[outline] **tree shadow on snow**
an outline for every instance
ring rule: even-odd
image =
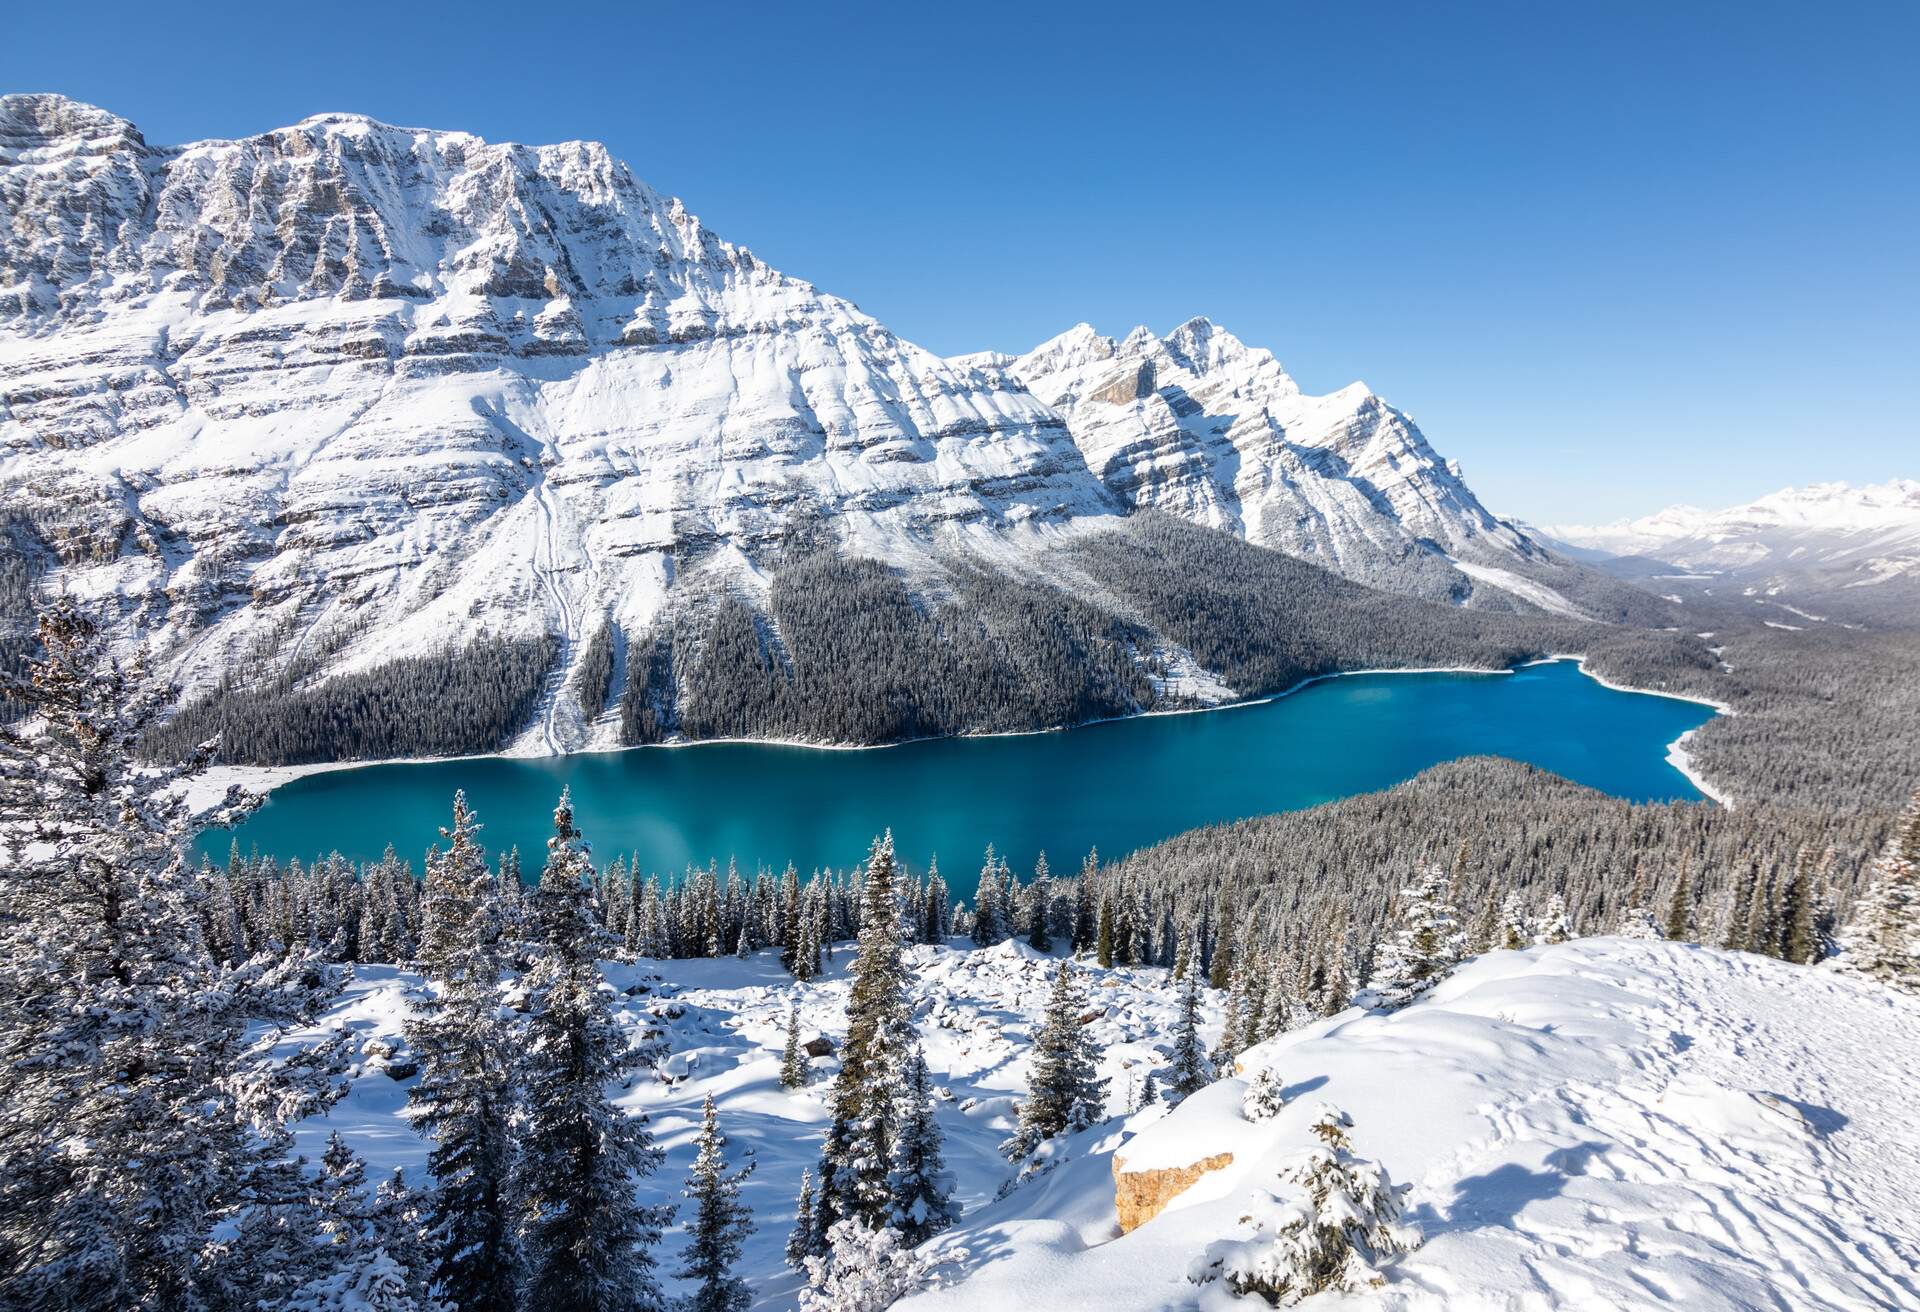
[[[1480,1175],[1460,1179],[1443,1216],[1429,1204],[1413,1210],[1409,1218],[1434,1232],[1510,1225],[1529,1204],[1557,1196],[1569,1180],[1583,1173],[1588,1160],[1605,1149],[1600,1143],[1581,1143],[1549,1153],[1539,1171],[1512,1162]]]

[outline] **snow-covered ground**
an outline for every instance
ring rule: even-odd
[[[815,1059],[812,1084],[792,1093],[778,1083],[788,1004],[798,1007],[802,1040],[823,1035],[837,1046],[843,1037],[851,945],[842,945],[826,974],[809,984],[796,984],[770,952],[748,958],[607,964],[608,981],[622,994],[621,1018],[636,1037],[655,1029],[669,1050],[657,1074],[642,1074],[620,1097],[621,1105],[647,1115],[668,1159],[644,1187],[658,1201],[677,1201],[692,1160],[704,1096],[714,1095],[733,1154],[753,1153],[758,1165],[742,1189],[757,1226],[742,1263],[761,1309],[793,1307],[800,1282],[782,1263],[802,1171],[817,1166],[834,1058]],[[913,947],[906,952],[915,1014],[939,1095],[938,1116],[959,1202],[971,1212],[984,1207],[1014,1172],[997,1147],[1015,1129],[1013,1102],[1026,1091],[1027,1046],[1045,1005],[1053,962],[1016,941],[992,949]],[[1166,1057],[1177,1002],[1163,969],[1090,968],[1089,1008],[1114,1113],[1124,1114],[1134,1082]],[[410,1080],[395,1081],[372,1059],[355,1068],[350,1094],[327,1114],[296,1127],[299,1151],[316,1160],[336,1129],[367,1159],[374,1179],[400,1165],[421,1179],[429,1143],[412,1132],[404,1117]],[[349,1027],[360,1048],[382,1041],[397,1044],[417,976],[390,967],[362,966],[322,1028]],[[675,1263],[682,1237],[673,1231],[662,1246],[663,1268]],[[1209,1003],[1209,1042],[1218,1035],[1218,994]]]
[[[1291,1103],[1275,1120],[1251,1124],[1239,1114],[1244,1078],[1224,1079],[1171,1112],[1158,1105],[1067,1140],[1054,1167],[996,1199],[1012,1172],[996,1151],[1024,1085],[1027,1042],[1044,1003],[1047,963],[1022,945],[910,949],[916,1015],[941,1097],[939,1117],[965,1216],[936,1246],[970,1249],[946,1286],[901,1304],[914,1309],[1096,1308],[1104,1312],[1191,1307],[1202,1292],[1184,1274],[1206,1243],[1236,1234],[1251,1191],[1273,1184],[1276,1162],[1304,1144],[1311,1110],[1325,1099],[1354,1116],[1353,1146],[1412,1186],[1407,1205],[1426,1242],[1392,1266],[1384,1289],[1309,1306],[1407,1308],[1886,1308],[1920,1305],[1920,1000],[1821,970],[1684,945],[1594,939],[1474,960],[1422,1002],[1395,1015],[1342,1014],[1250,1050],[1241,1068],[1276,1067]],[[791,1094],[777,1084],[787,1005],[798,1006],[803,1037],[842,1035],[846,951],[820,981],[797,986],[771,956],[607,967],[632,1030],[659,1029],[670,1056],[620,1096],[624,1105],[648,1114],[669,1158],[646,1188],[659,1199],[677,1198],[705,1094],[714,1093],[735,1153],[753,1152],[759,1166],[744,1188],[758,1227],[744,1261],[760,1309],[792,1307],[798,1282],[780,1263],[801,1170],[815,1163],[832,1058],[815,1061],[815,1083]],[[1114,1112],[1124,1117],[1135,1079],[1166,1056],[1175,1004],[1163,971],[1089,968],[1090,1010]],[[422,1167],[427,1146],[402,1119],[407,1087],[367,1063],[342,1104],[299,1128],[302,1149],[314,1156],[337,1128],[378,1167]],[[1181,1165],[1224,1151],[1235,1154],[1139,1229],[1118,1238],[1112,1171],[1116,1152],[1132,1170]],[[365,967],[329,1018],[364,1040],[397,1036],[411,976]],[[661,1254],[670,1266],[682,1240],[674,1233]]]
[[[1412,1186],[1407,1205],[1426,1242],[1391,1268],[1386,1287],[1347,1299],[1324,1296],[1312,1306],[1404,1308],[1883,1308],[1920,1306],[1920,1126],[1914,1115],[1920,1070],[1920,1001],[1820,970],[1690,946],[1600,939],[1486,957],[1466,966],[1425,1001],[1393,1016],[1342,1015],[1250,1050],[1242,1067],[1275,1066],[1293,1102],[1274,1120],[1253,1124],[1239,1115],[1243,1078],[1216,1083],[1165,1117],[1136,1116],[1137,1136],[1109,1133],[1047,1191],[1024,1191],[965,1218],[953,1239],[974,1252],[967,1280],[901,1305],[920,1311],[1034,1306],[1037,1289],[1049,1309],[1153,1309],[1191,1306],[1201,1291],[1185,1279],[1189,1263],[1209,1241],[1240,1234],[1251,1191],[1273,1185],[1278,1161],[1305,1145],[1311,1112],[1324,1099],[1352,1114],[1354,1148]],[[1102,1154],[1116,1147],[1130,1170],[1182,1165],[1228,1150],[1234,1163],[1203,1177],[1162,1214],[1122,1239],[1088,1242],[1112,1231],[1111,1183]]]

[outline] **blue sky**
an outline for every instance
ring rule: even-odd
[[[1920,81],[1920,4],[1758,3],[1725,4],[763,5],[374,6],[21,4],[7,18],[0,88],[64,91],[132,118],[155,143],[251,134],[332,108],[507,140],[603,139],[640,174],[776,265],[854,300],[904,335],[941,352],[1024,348],[1084,319],[1111,334],[1204,314],[1276,354],[1310,391],[1363,379],[1414,417],[1497,511],[1547,521],[1602,519],[1682,500],[1725,505],[1795,482],[1920,474]]]

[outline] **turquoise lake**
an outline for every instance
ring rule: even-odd
[[[579,825],[603,863],[623,853],[643,871],[674,873],[690,863],[736,859],[742,867],[844,867],[862,858],[874,834],[891,826],[899,853],[916,869],[935,856],[956,895],[969,897],[988,841],[1026,878],[1040,850],[1062,874],[1076,869],[1091,846],[1112,858],[1195,826],[1307,806],[1392,785],[1442,761],[1488,753],[1529,762],[1580,783],[1632,800],[1700,800],[1698,789],[1666,760],[1667,745],[1715,714],[1696,702],[1608,689],[1562,660],[1505,673],[1356,675],[1317,682],[1275,701],[1199,713],[1142,717],[1041,734],[936,740],[858,751],[725,743],[536,759],[495,758],[359,767],[310,775],[281,787],[240,829],[202,834],[200,850],[220,862],[235,837],[243,850],[307,860],[336,850],[355,860],[376,859],[389,842],[416,866],[446,820],[455,789],[465,789],[490,852],[518,845],[527,878],[537,877],[554,800],[570,785]]]

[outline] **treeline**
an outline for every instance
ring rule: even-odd
[[[278,765],[337,760],[476,754],[497,750],[526,722],[560,646],[554,637],[529,638],[482,637],[467,646],[396,661],[303,687],[299,668],[257,686],[230,684],[181,708],[169,721],[149,731],[142,750],[151,760],[183,759],[198,744],[218,735],[223,761]]]
[[[1890,833],[1890,815],[1623,802],[1507,759],[1475,758],[1437,766],[1404,785],[1306,810],[1193,830],[1100,869],[1097,898],[1111,904],[1131,946],[1123,958],[1162,962],[1176,948],[1180,925],[1198,923],[1212,940],[1224,925],[1243,951],[1269,954],[1324,975],[1329,954],[1344,952],[1343,971],[1363,981],[1396,901],[1417,871],[1437,863],[1449,873],[1452,898],[1471,916],[1563,917],[1569,936],[1616,932],[1634,907],[1656,907],[1670,937],[1783,956],[1780,927],[1796,897],[1820,904],[1827,923],[1843,918],[1864,874]]]
[[[931,944],[959,934],[984,947],[1016,936],[1045,951],[1059,945],[1121,964],[1177,966],[1186,946],[1206,972],[1248,953],[1326,974],[1328,953],[1344,952],[1336,974],[1362,983],[1401,890],[1427,865],[1444,866],[1456,901],[1480,914],[1563,921],[1570,936],[1615,932],[1635,906],[1659,908],[1672,937],[1781,955],[1779,924],[1795,896],[1819,903],[1826,922],[1842,918],[1891,825],[1888,817],[1625,803],[1509,760],[1480,758],[1438,766],[1398,788],[1292,813],[1195,830],[1104,866],[1092,854],[1072,876],[1014,871],[988,847],[972,905],[954,901],[939,870],[897,876],[904,936]],[[862,872],[690,869],[675,878],[641,873],[622,858],[591,873],[594,907],[615,951],[628,958],[716,957],[777,947],[795,976],[811,979],[834,944],[857,934]],[[304,866],[236,853],[225,868],[203,867],[205,933],[225,959],[238,961],[260,951],[316,951],[326,960],[405,963],[417,951],[417,889],[410,869],[392,854],[361,869],[337,855]],[[525,900],[517,852],[508,852],[494,867],[509,941]]]
[[[584,875],[607,950],[630,960],[729,956],[780,948],[784,964],[801,980],[815,977],[830,957],[833,945],[858,934],[863,871],[816,870],[803,879],[795,868],[746,874],[712,865],[664,878],[630,869],[624,857]],[[418,960],[422,945],[421,884],[412,865],[390,849],[377,862],[355,863],[336,853],[310,863],[232,852],[224,867],[202,864],[197,905],[202,935],[217,960],[234,965],[259,957],[293,954],[333,963],[403,964]],[[902,932],[909,942],[936,943],[974,922],[954,901],[936,868],[916,876],[900,870],[894,886],[902,901]],[[536,931],[534,910],[517,849],[501,854],[488,870],[490,893],[500,910],[493,940],[521,967]],[[1012,881],[1011,873],[989,862],[988,873]],[[429,869],[440,855],[430,850],[425,863]]]

